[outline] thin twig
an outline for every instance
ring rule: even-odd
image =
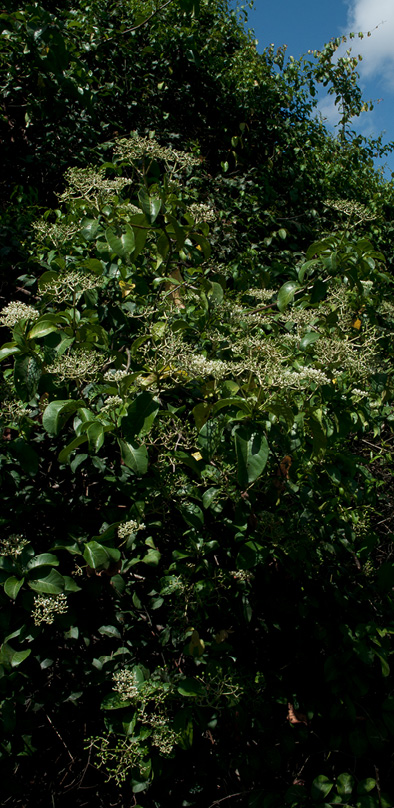
[[[135,31],[144,26],[148,22],[157,14],[159,13],[167,6],[173,1],[171,0],[167,0],[162,6],[157,9],[147,18],[137,25],[127,29],[123,31],[118,31],[116,35],[112,36],[100,43],[100,44],[104,44],[114,39],[120,35],[124,35]]]
[[[230,795],[226,796],[214,801],[208,808],[214,808],[214,806],[218,805],[223,802],[234,797],[240,796],[244,796],[246,794],[250,793],[250,790],[246,790],[248,791],[245,791],[234,793]]]
[[[54,725],[51,719],[47,713],[45,713],[45,715],[48,721],[56,734],[66,750],[72,762],[74,762],[74,758],[71,753],[62,737]]]

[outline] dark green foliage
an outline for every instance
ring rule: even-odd
[[[92,803],[162,808],[170,804],[206,808],[221,800],[251,808],[344,805],[354,808],[390,808],[394,703],[390,675],[393,630],[392,499],[392,186],[373,170],[372,155],[382,144],[360,140],[349,131],[349,121],[363,106],[358,87],[350,80],[357,65],[332,59],[339,42],[330,43],[322,53],[294,63],[270,48],[261,56],[227,3],[181,0],[156,11],[153,3],[38,4],[2,12],[6,46],[0,65],[6,90],[3,124],[10,137],[3,198],[12,197],[1,223],[9,239],[2,258],[10,265],[1,320],[4,327],[0,466],[2,498],[0,554],[1,644],[0,652],[1,762],[6,804],[26,807]],[[343,104],[340,137],[334,138],[311,116],[318,83],[330,88]]]

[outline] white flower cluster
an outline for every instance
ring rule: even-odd
[[[121,699],[125,701],[130,699],[131,700],[138,696],[138,685],[135,672],[127,669],[122,669],[114,674],[113,679],[115,684],[113,689],[118,693]]]
[[[96,196],[109,196],[117,194],[126,185],[130,184],[130,180],[122,177],[117,177],[113,179],[106,179],[102,172],[98,171],[94,168],[69,168],[64,175],[68,187],[59,198],[64,201],[75,197],[88,199],[92,198],[96,201]]]
[[[29,544],[29,541],[20,534],[11,534],[11,536],[0,539],[0,556],[10,556],[16,559],[22,552],[25,547]]]
[[[68,224],[63,222],[58,222],[52,223],[42,219],[40,219],[32,225],[33,229],[37,235],[44,239],[47,239],[53,243],[57,247],[67,241],[72,239],[80,229],[80,225],[73,223]]]
[[[119,538],[127,538],[130,534],[135,533],[141,530],[145,529],[145,524],[141,523],[140,524],[135,520],[129,520],[131,521],[125,522],[118,526],[117,533]]]
[[[22,320],[35,320],[40,316],[38,311],[33,307],[18,301],[14,301],[10,303],[0,311],[0,323],[10,328],[14,327],[19,322]]]
[[[236,580],[238,580],[242,582],[249,582],[254,579],[254,575],[250,572],[245,570],[237,570],[235,571],[230,571],[230,575]]]
[[[114,152],[120,159],[133,161],[145,157],[153,159],[163,160],[166,164],[175,166],[182,169],[200,164],[200,158],[194,156],[186,152],[181,152],[176,150],[171,147],[162,147],[155,139],[140,136],[135,131],[130,138],[123,138],[117,141]]]
[[[0,406],[0,417],[7,423],[18,422],[22,417],[27,416],[31,414],[31,410],[26,408],[22,403],[18,401],[13,399],[9,399],[2,402]]]
[[[109,396],[106,400],[104,404],[101,408],[100,412],[109,412],[117,409],[123,402],[120,396],[114,395],[116,396]]]
[[[167,755],[171,753],[175,744],[176,744],[179,738],[179,733],[175,732],[172,728],[168,726],[168,720],[164,715],[158,714],[152,714],[149,718],[149,725],[154,729],[152,737],[152,744],[157,747],[162,755]]]
[[[105,279],[93,275],[89,275],[81,270],[77,269],[63,271],[59,273],[56,278],[52,278],[39,283],[39,289],[41,296],[45,294],[55,296],[58,303],[70,300],[76,293],[79,297],[85,291],[91,290],[102,286]]]
[[[370,221],[377,218],[376,214],[372,214],[367,207],[356,201],[344,199],[333,200],[327,199],[325,205],[349,217],[353,217],[358,219],[357,224],[364,221]]]
[[[190,376],[199,377],[212,376],[217,380],[223,379],[226,376],[233,372],[234,368],[232,364],[218,359],[207,360],[203,355],[200,355],[191,354],[187,356],[187,364],[185,365],[185,369]]]
[[[261,301],[266,302],[271,301],[271,300],[275,293],[274,289],[269,289],[251,288],[248,292],[248,294]]]
[[[114,382],[116,383],[120,381],[128,375],[128,371],[126,370],[117,370],[111,369],[104,374],[104,379],[105,381]]]
[[[74,351],[57,358],[53,364],[47,367],[48,372],[57,376],[60,381],[73,380],[84,382],[91,381],[96,378],[103,364],[103,359],[92,351],[88,351],[83,349],[77,349]]]
[[[36,627],[42,623],[53,624],[54,620],[56,614],[63,614],[67,612],[68,608],[66,595],[62,594],[55,595],[47,595],[39,594],[34,597],[34,610],[32,614]]]
[[[202,203],[194,203],[187,207],[187,211],[193,217],[196,224],[203,222],[210,223],[216,221],[217,217],[215,210],[210,206],[206,204]]]

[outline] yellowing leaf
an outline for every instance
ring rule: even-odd
[[[356,317],[352,324],[352,327],[358,330],[360,330],[362,323],[360,318],[358,317]]]
[[[202,456],[200,452],[194,452],[196,453],[192,453],[192,457],[197,461],[202,460]]]
[[[122,297],[127,297],[132,291],[135,287],[135,284],[124,282],[126,281],[120,280],[119,283],[120,289],[121,287]]]

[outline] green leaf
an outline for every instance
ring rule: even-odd
[[[154,223],[160,211],[161,207],[161,200],[150,196],[145,188],[141,188],[138,194],[138,197],[140,204],[142,210],[146,216],[150,224]]]
[[[265,436],[251,426],[241,425],[234,430],[234,435],[237,460],[237,476],[239,484],[243,487],[245,487],[253,482],[260,476],[264,469],[268,460],[269,448]]]
[[[24,578],[19,580],[14,576],[7,578],[4,584],[4,591],[11,599],[15,600],[24,582]]]
[[[80,400],[76,401],[72,400],[54,400],[46,408],[43,414],[42,423],[44,428],[48,434],[54,436],[58,435],[68,419],[79,407],[83,407],[84,402]]]
[[[130,440],[137,435],[141,437],[147,434],[151,430],[152,426],[160,407],[158,402],[149,391],[144,391],[138,395],[129,407],[127,414],[121,421],[121,428],[126,438]]]
[[[300,346],[299,346],[302,351],[305,351],[309,346],[313,344],[319,339],[320,335],[318,332],[308,332],[308,333],[304,335],[300,342]]]
[[[313,780],[311,788],[311,793],[312,799],[317,800],[322,800],[329,794],[333,787],[333,782],[330,781],[329,778],[324,775],[320,775]]]
[[[58,326],[52,322],[44,319],[38,321],[31,329],[28,334],[28,339],[34,339],[39,338],[45,336],[50,333],[58,330]]]
[[[132,705],[132,701],[128,699],[123,700],[118,693],[111,693],[105,697],[101,703],[101,709],[106,710],[110,710],[123,709],[128,706]]]
[[[86,433],[88,441],[89,452],[93,453],[97,453],[103,445],[105,435],[103,425],[98,421],[94,421],[88,428]]]
[[[13,342],[9,342],[11,343],[5,343],[2,347],[0,351],[0,361],[1,361],[9,356],[19,352],[20,348]]]
[[[279,291],[277,299],[277,306],[279,311],[283,312],[286,308],[289,303],[293,300],[296,290],[300,288],[297,281],[288,281],[284,283]]]
[[[109,625],[103,625],[98,629],[98,633],[104,636],[106,636],[116,638],[121,638],[121,635],[119,631],[115,626]]]
[[[251,411],[251,407],[248,402],[240,397],[231,397],[233,398],[220,399],[213,405],[211,409],[211,413],[214,417],[220,410],[235,407],[249,415],[250,415]]]
[[[338,776],[336,786],[338,794],[342,796],[350,796],[353,790],[355,782],[354,778],[351,774],[343,773]]]
[[[64,463],[72,452],[79,446],[83,443],[87,441],[87,434],[83,434],[78,436],[65,447],[61,451],[58,456],[59,463]]]
[[[125,256],[130,256],[131,253],[133,253],[135,246],[135,239],[134,232],[132,228],[129,224],[125,224],[125,233],[121,237],[121,241]]]
[[[0,665],[3,665],[8,668],[13,667],[18,667],[31,653],[31,649],[20,651],[16,651],[7,643],[3,643],[0,649]]]
[[[375,650],[375,656],[379,658],[381,665],[382,675],[387,678],[390,674],[390,668],[388,663],[386,659],[378,653]]]
[[[110,558],[110,556],[105,547],[94,540],[86,543],[83,555],[84,559],[91,568],[96,569],[100,567],[108,566]]]
[[[34,354],[16,356],[14,370],[14,381],[16,392],[22,401],[30,401],[36,394],[42,370],[42,366],[39,357]]]
[[[106,241],[112,252],[119,257],[123,258],[127,258],[122,241],[113,231],[109,226],[105,232]]]
[[[44,553],[35,556],[29,561],[27,565],[27,569],[30,570],[42,566],[58,566],[59,562],[58,557],[50,553]]]
[[[177,690],[180,695],[190,697],[200,697],[206,695],[206,689],[202,682],[192,678],[185,678],[178,687]]]
[[[143,445],[138,445],[131,441],[127,442],[118,437],[118,442],[120,449],[122,459],[126,466],[132,470],[137,476],[142,476],[147,472],[148,464],[148,455],[146,447]]]
[[[375,788],[376,784],[376,780],[372,778],[366,778],[358,783],[357,788],[357,793],[362,795],[368,793]]]
[[[28,584],[31,589],[40,593],[49,594],[60,594],[64,589],[64,581],[63,576],[54,569],[52,569],[48,575],[44,578],[29,581]]]

